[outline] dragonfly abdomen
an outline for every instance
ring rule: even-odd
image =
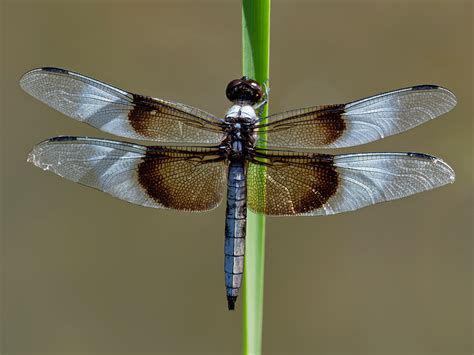
[[[234,309],[239,290],[241,286],[244,267],[245,237],[246,233],[247,194],[246,177],[245,165],[242,161],[232,161],[229,166],[226,218],[225,243],[225,279],[228,305],[229,311]]]

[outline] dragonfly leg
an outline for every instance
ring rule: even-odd
[[[254,107],[255,110],[259,118],[260,117],[261,117],[263,113],[263,110],[265,106],[268,102],[270,89],[269,86],[269,79],[267,79],[263,84],[264,90],[264,94],[262,98]]]

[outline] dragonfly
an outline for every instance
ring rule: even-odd
[[[455,182],[454,170],[439,158],[427,154],[406,152],[344,154],[338,155],[323,154],[313,151],[322,148],[341,148],[364,144],[405,131],[450,111],[456,104],[455,95],[447,89],[434,85],[419,85],[391,91],[348,103],[307,107],[270,115],[264,119],[259,114],[268,99],[268,88],[247,77],[231,80],[226,89],[226,97],[232,104],[223,118],[182,103],[130,93],[99,81],[65,69],[46,67],[29,71],[20,79],[20,85],[27,93],[65,115],[105,132],[130,139],[157,142],[157,145],[142,145],[121,141],[75,136],[61,136],[48,139],[36,145],[29,154],[28,161],[41,168],[78,183],[98,189],[125,201],[148,207],[186,211],[207,211],[216,208],[226,196],[226,213],[224,251],[224,271],[228,309],[233,311],[243,278],[247,208],[257,213],[272,216],[305,216],[328,215],[354,210],[381,202],[397,199]]]

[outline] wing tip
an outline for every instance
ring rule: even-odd
[[[34,81],[38,79],[38,75],[52,73],[63,75],[70,75],[73,73],[68,70],[56,67],[39,67],[28,71],[22,75],[19,81],[20,87],[26,92],[34,97],[39,99],[38,94],[35,94],[33,89],[34,85]]]
[[[455,182],[456,176],[454,169],[448,164],[441,159],[434,156],[433,163],[436,165],[444,171],[446,179],[444,180],[445,184],[452,184]]]
[[[429,160],[439,171],[443,173],[442,179],[441,179],[443,183],[438,186],[449,184],[455,183],[456,175],[454,169],[450,165],[440,158],[438,157],[422,153],[408,153],[412,157],[419,158],[425,160]]]
[[[24,73],[20,79],[20,85],[22,84],[21,83],[26,81],[30,76],[43,72],[54,73],[64,74],[68,74],[71,72],[67,70],[62,68],[54,67],[39,67],[30,70]]]
[[[27,162],[32,164],[44,170],[48,170],[47,166],[46,169],[41,161],[41,157],[42,145],[47,141],[44,141],[34,146],[32,150],[28,153],[27,160]]]
[[[449,101],[448,110],[445,112],[447,112],[453,108],[457,103],[457,99],[455,93],[450,90],[444,87],[438,85],[430,84],[420,84],[422,85],[418,85],[411,87],[412,92],[413,91],[430,91],[430,90],[442,92],[446,97]]]
[[[69,70],[57,67],[37,67],[26,72],[22,77],[26,76],[29,74],[41,72],[48,72],[55,73],[68,74],[69,72]]]
[[[27,162],[36,165],[35,160],[35,149],[36,147],[28,153],[27,158]]]
[[[411,153],[407,153],[410,157],[417,158],[424,160],[428,160],[435,166],[441,170],[445,173],[445,179],[442,180],[446,182],[447,183],[454,183],[455,181],[455,172],[453,168],[443,160],[441,158],[427,154],[423,153],[419,153],[409,152]]]
[[[42,151],[49,143],[66,142],[75,141],[80,140],[81,137],[69,136],[57,136],[42,141],[35,145],[32,150],[28,153],[27,158],[27,162],[32,164],[44,170],[49,170],[47,167],[48,164],[45,165],[41,160],[41,155]]]

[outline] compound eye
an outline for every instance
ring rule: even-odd
[[[242,79],[234,79],[227,85],[226,92],[226,96],[230,101],[234,101],[237,97],[238,93],[238,87],[243,84],[241,83],[243,82]]]
[[[247,80],[247,83],[251,88],[254,94],[254,98],[257,103],[263,96],[263,92],[262,88],[258,82],[254,80]]]
[[[258,102],[262,98],[263,94],[262,88],[258,82],[254,80],[250,79],[246,77],[242,77],[241,79],[236,79],[231,81],[227,86],[226,91],[226,95],[228,99],[232,102],[240,101],[254,104]]]
[[[258,89],[260,89],[260,86],[257,81],[251,79],[247,79],[249,80],[246,80],[249,85],[253,88]]]

